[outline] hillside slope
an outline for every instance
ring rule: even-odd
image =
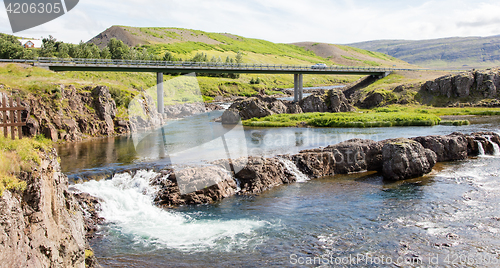
[[[258,39],[249,38],[227,33],[212,33],[195,30],[175,28],[145,27],[112,26],[89,41],[103,48],[113,37],[132,47],[143,47],[153,54],[162,55],[168,51],[178,58],[186,60],[192,58],[198,53],[205,53],[209,59],[224,60],[228,57],[234,58],[238,52],[243,53],[243,63],[288,64],[302,64],[307,65],[317,63],[324,63],[330,65],[361,66],[389,66],[408,67],[407,63],[381,53],[375,53],[345,46],[313,43],[280,44]]]
[[[431,68],[449,68],[466,69],[492,67],[500,65],[500,35],[496,36],[484,37],[458,37],[427,40],[380,40],[348,44],[348,46],[384,53],[416,65]]]

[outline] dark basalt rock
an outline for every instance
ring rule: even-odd
[[[407,139],[401,139],[396,141],[392,141],[385,144],[382,149],[383,163],[383,168],[382,173],[384,178],[392,180],[402,180],[421,176],[430,172],[436,163],[437,155],[432,150],[426,149],[419,143],[415,141]]]
[[[423,147],[431,150],[435,152],[437,156],[437,161],[440,162],[460,160],[466,159],[468,155],[467,151],[468,145],[468,141],[465,134],[460,133],[454,133],[444,136],[436,135],[412,138],[416,141],[423,145]]]

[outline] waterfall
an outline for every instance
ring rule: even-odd
[[[487,136],[488,142],[489,140],[490,144],[492,144],[494,150],[493,155],[497,156],[500,155],[500,149],[499,145],[495,142],[494,143],[491,139],[491,136]]]
[[[161,174],[152,171],[140,170],[134,175],[128,173],[118,174],[109,180],[90,181],[72,186],[77,190],[88,193],[101,200],[101,210],[99,214],[114,229],[118,229],[123,236],[132,237],[133,241],[186,251],[219,249],[223,250],[229,245],[235,246],[244,245],[246,240],[255,236],[255,230],[264,227],[268,222],[251,219],[241,219],[221,220],[214,216],[179,212],[174,210],[167,211],[154,205],[154,198],[157,192],[157,188],[150,185],[150,181]]]
[[[478,146],[479,152],[479,156],[483,156],[485,155],[485,151],[483,147],[481,142],[477,140],[476,141],[476,142]]]
[[[286,169],[290,172],[296,177],[296,181],[299,182],[305,182],[310,180],[306,175],[301,172],[293,162],[287,159],[281,158],[280,157],[280,162],[284,165]]]

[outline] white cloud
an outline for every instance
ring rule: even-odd
[[[490,0],[427,0],[423,1],[393,0],[372,1],[368,0],[247,0],[214,0],[210,1],[194,0],[142,0],[86,0],[81,2],[67,14],[53,21],[17,34],[23,36],[36,37],[52,35],[60,40],[77,43],[81,40],[88,40],[112,25],[173,27],[189,28],[215,32],[228,32],[247,37],[259,38],[277,42],[311,41],[337,43],[346,43],[378,39],[424,39],[454,36],[483,36],[500,34],[500,19],[496,18],[500,11],[500,2]],[[5,10],[0,10],[0,31],[7,33],[11,32]]]

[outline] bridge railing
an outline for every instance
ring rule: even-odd
[[[46,58],[40,57],[33,62],[44,64],[85,65],[114,65],[119,66],[123,65],[130,66],[135,66],[174,67],[189,67],[212,68],[221,68],[225,69],[229,68],[240,69],[270,69],[274,70],[278,69],[283,70],[315,70],[319,71],[324,70],[344,70],[348,71],[353,70],[382,72],[395,70],[395,68],[365,67],[337,66],[327,66],[323,68],[315,68],[311,65],[294,65],[272,64],[259,64],[237,63],[205,62],[177,61],[158,61],[114,59],[97,59],[75,58],[70,58],[66,59],[62,58]]]
[[[375,72],[406,71],[425,70],[423,69],[411,69],[376,67],[367,67],[337,66],[313,67],[313,65],[294,65],[272,64],[259,64],[237,63],[205,62],[177,61],[155,61],[141,60],[109,59],[66,58],[56,58],[40,57],[34,60],[4,60],[0,59],[0,62],[8,62],[31,63],[43,65],[73,66],[84,65],[136,67],[140,66],[155,67],[169,67],[182,69],[189,68],[211,69],[218,68],[223,69],[246,70],[253,70],[257,69],[268,70],[285,70],[298,71],[302,70],[317,71],[338,71],[360,71]]]

